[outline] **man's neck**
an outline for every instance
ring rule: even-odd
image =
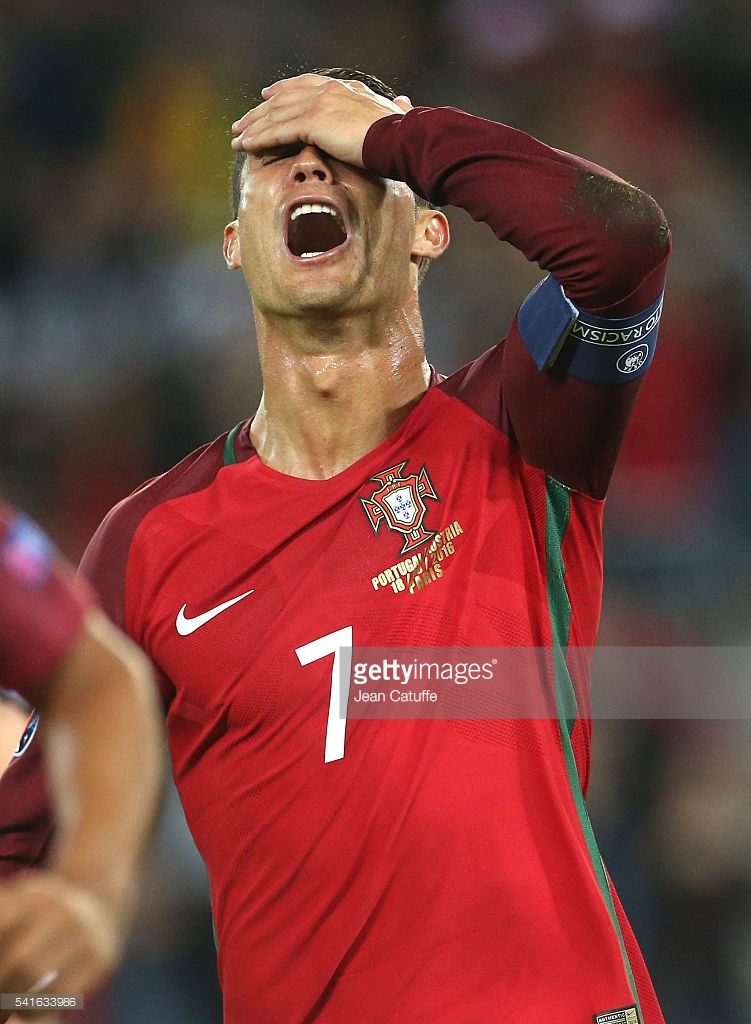
[[[262,463],[291,476],[313,479],[329,479],[378,446],[397,429],[428,388],[430,371],[425,357],[423,327],[418,308],[396,309],[387,319],[365,315],[332,319],[271,319],[257,315],[257,330],[265,392],[251,426],[251,440]]]

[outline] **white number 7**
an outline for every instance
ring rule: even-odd
[[[331,678],[331,688],[326,733],[324,763],[344,758],[346,723],[346,713],[350,685],[353,639],[353,627],[349,626],[326,635],[296,649],[296,654],[302,667],[329,655],[334,654]]]

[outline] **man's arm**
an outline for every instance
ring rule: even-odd
[[[477,360],[465,385],[477,391],[476,399],[517,443],[525,460],[569,486],[599,499],[604,496],[641,378],[650,365],[661,312],[661,300],[671,241],[664,215],[651,197],[602,168],[580,158],[549,147],[521,131],[449,108],[416,108],[406,114],[381,118],[370,127],[362,150],[366,166],[377,173],[402,179],[432,202],[459,205],[551,274],[526,300],[512,323],[506,342]]]
[[[640,312],[660,296],[669,248],[669,231],[662,211],[650,196],[592,162],[550,147],[518,129],[452,109],[416,107],[405,115],[384,117],[370,127],[363,146],[363,161],[368,170],[405,181],[416,191],[437,205],[449,204],[463,207],[474,219],[488,224],[499,239],[509,243],[553,275],[579,309],[612,317],[624,317]]]
[[[0,665],[3,683],[19,692],[41,711],[53,799],[58,816],[57,837],[45,870],[19,875],[2,885],[0,899],[0,992],[28,992],[42,977],[55,975],[49,987],[55,991],[85,991],[101,982],[118,961],[132,904],[135,871],[152,823],[161,779],[161,726],[152,678],[145,656],[106,619],[41,534],[25,517],[4,514],[0,539]],[[11,767],[0,782],[0,799],[8,792],[20,763]]]

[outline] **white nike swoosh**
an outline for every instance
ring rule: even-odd
[[[191,634],[223,611],[240,601],[254,592],[250,590],[225,602],[197,616],[189,618],[185,616],[186,604],[182,606],[177,615],[175,623],[177,631],[181,636],[186,636]]]

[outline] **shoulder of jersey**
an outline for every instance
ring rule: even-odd
[[[151,510],[164,503],[202,489],[209,485],[220,470],[227,464],[226,451],[229,436],[234,441],[232,461],[242,462],[252,454],[249,438],[249,421],[245,421],[234,430],[225,432],[214,440],[196,449],[167,471],[146,481],[115,505],[105,517],[95,534],[89,547],[93,552],[105,537],[108,545],[128,545],[140,523]],[[85,555],[81,568],[85,576],[87,559]]]

